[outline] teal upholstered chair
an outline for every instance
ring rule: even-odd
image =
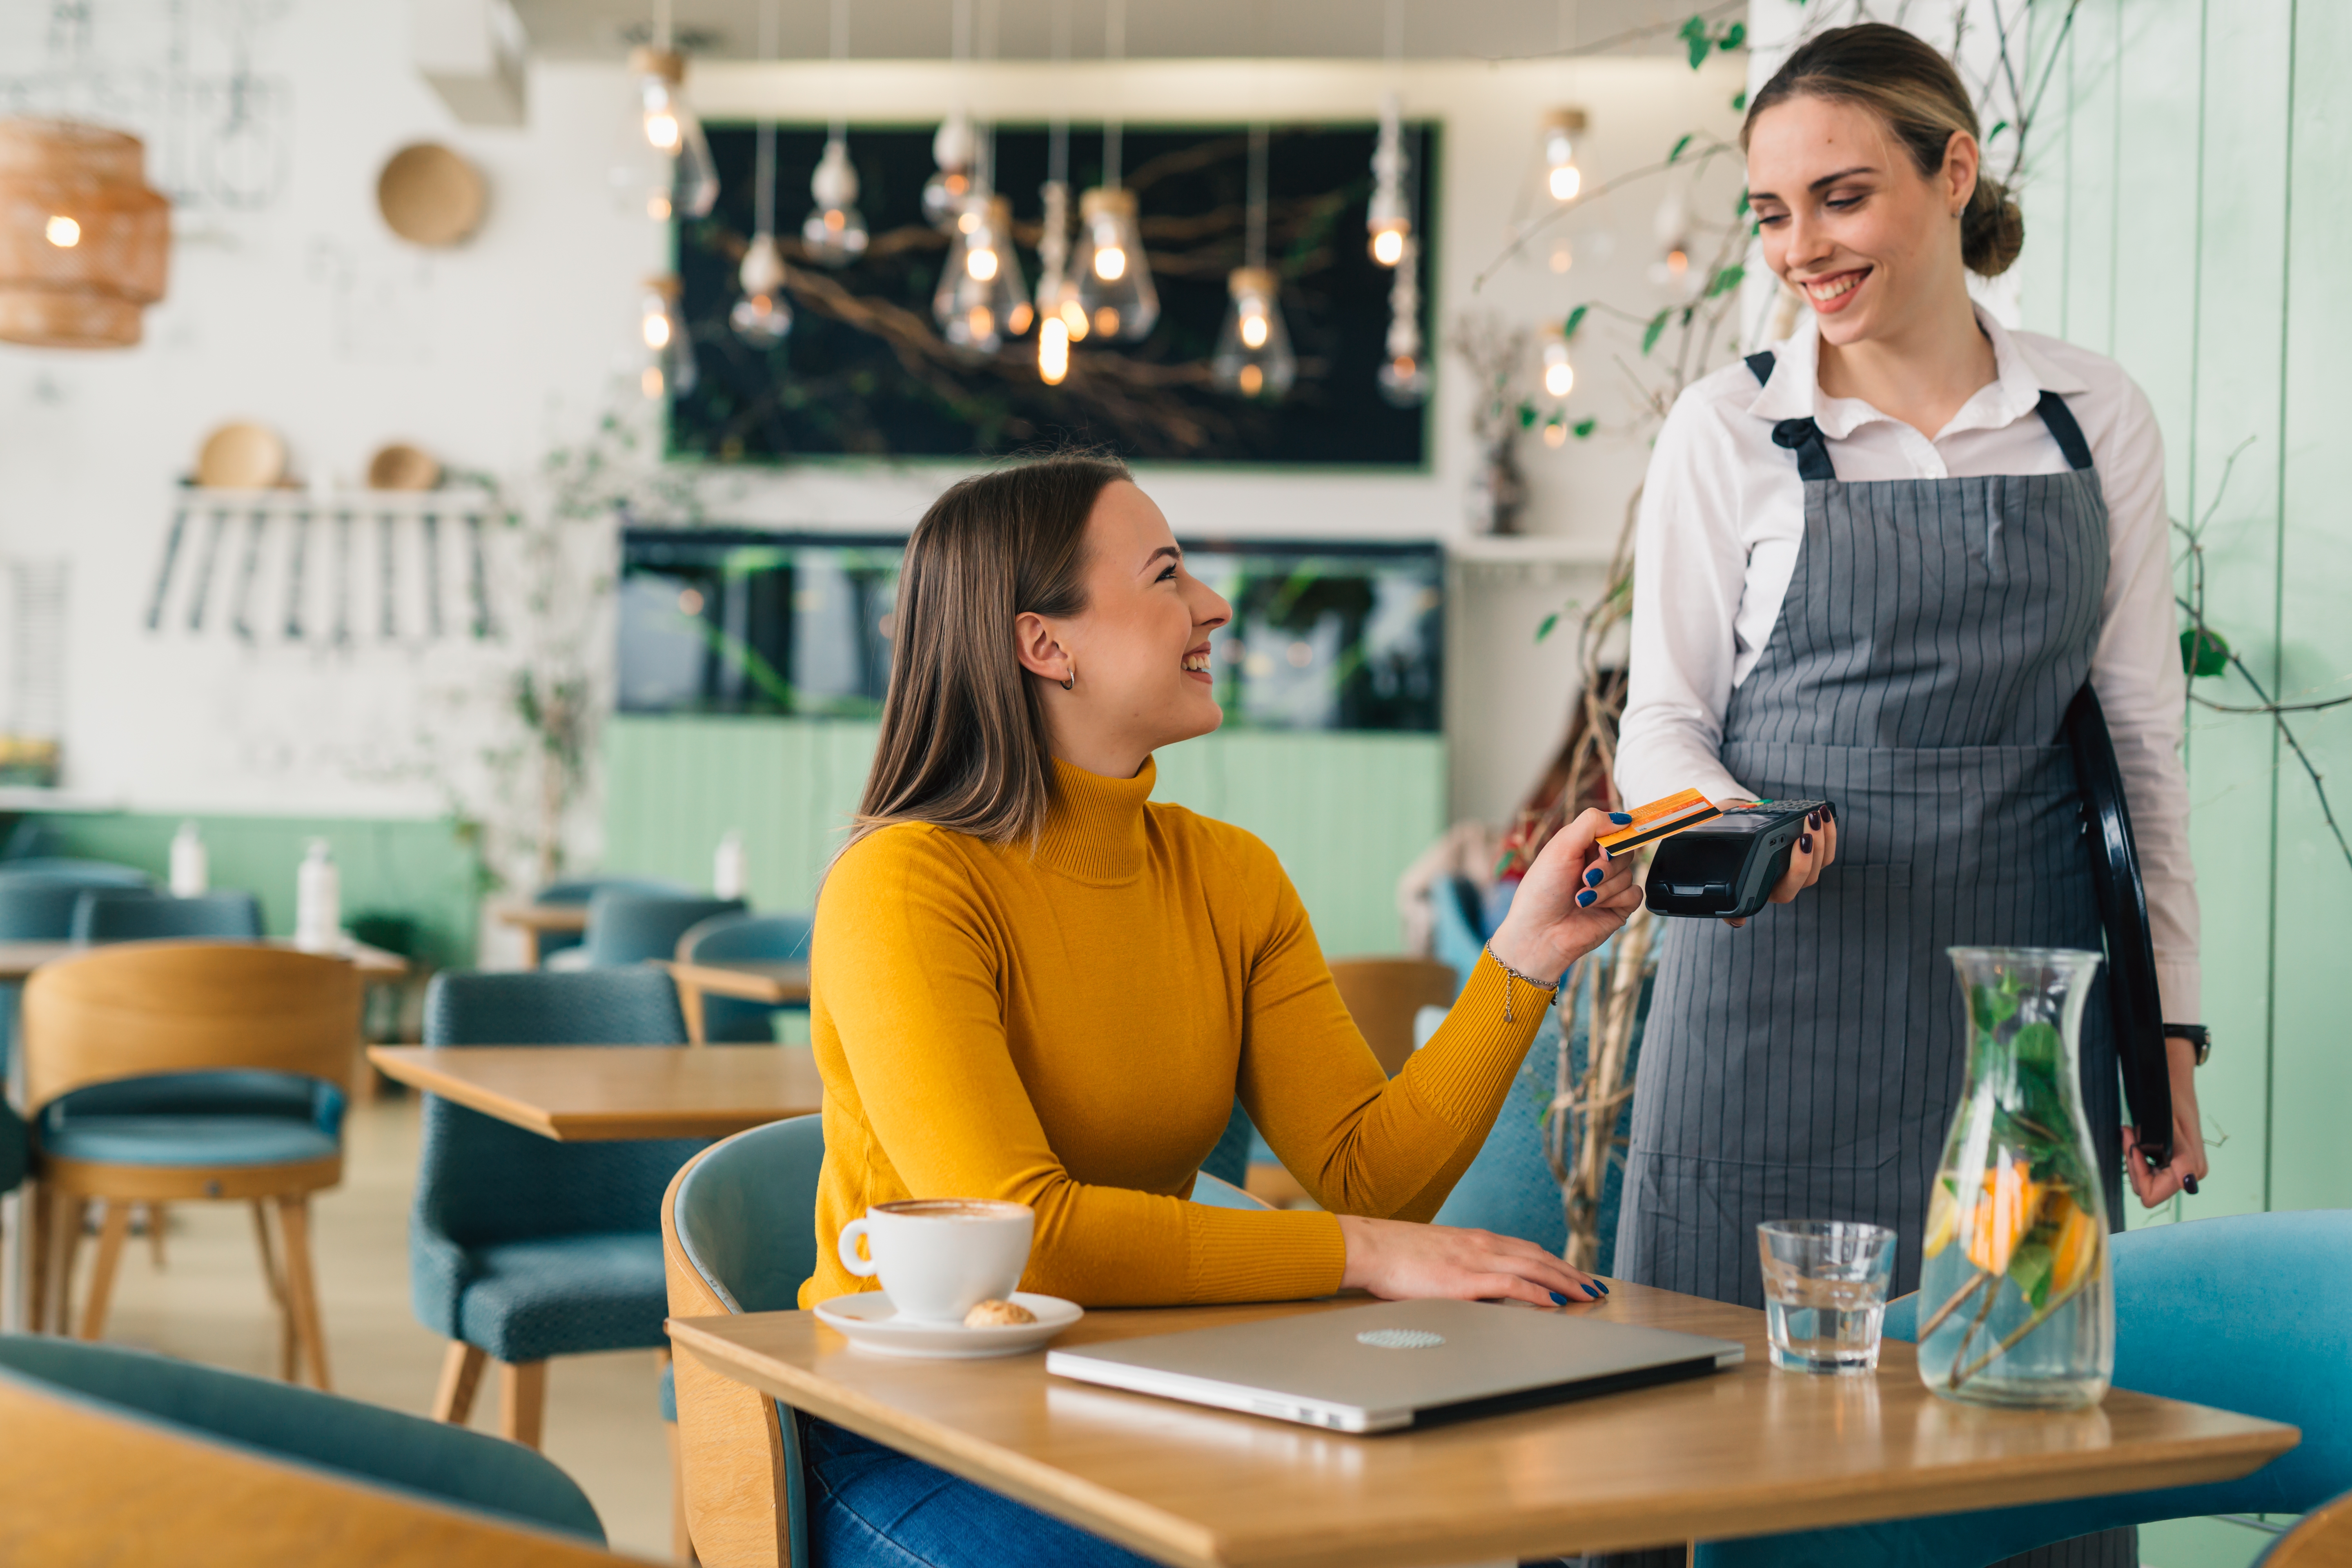
[[[2115,1385],[2292,1424],[2303,1431],[2300,1445],[2240,1480],[2102,1496],[2066,1502],[1702,1544],[1696,1557],[1703,1568],[1837,1568],[1862,1562],[1903,1568],[1979,1568],[2042,1545],[2126,1525],[2217,1514],[2297,1514],[2315,1509],[2352,1487],[2352,1209],[2252,1215],[2158,1226],[2116,1236],[2113,1251],[2117,1335]],[[1916,1321],[1916,1296],[1888,1305],[1887,1334],[1911,1340]]]
[[[587,906],[597,892],[609,889],[667,897],[693,897],[696,891],[685,885],[657,879],[616,876],[570,879],[551,883],[535,894],[532,902],[542,905]],[[581,946],[584,939],[584,932],[551,931],[539,932],[536,939],[537,963],[542,966],[553,954]]]
[[[82,858],[41,856],[0,860],[0,879],[18,879],[42,878],[89,887],[152,888],[154,879],[138,868],[108,861]]]
[[[433,1414],[463,1424],[487,1359],[500,1365],[502,1432],[535,1447],[543,1414],[545,1363],[553,1356],[666,1345],[659,1199],[669,1178],[703,1143],[695,1140],[646,1140],[564,1145],[428,1094],[410,1238],[413,1307],[421,1323],[452,1341]],[[427,992],[423,1039],[428,1047],[564,1044],[684,1045],[687,1034],[667,973],[649,966],[570,973],[442,973]]]
[[[0,1194],[14,1191],[20,1184],[28,1167],[28,1135],[25,1122],[13,1108],[0,1098]]]
[[[222,891],[190,897],[159,896],[145,889],[84,889],[77,900],[69,931],[70,940],[89,942],[169,939],[260,940],[265,931],[258,900],[248,891]]]
[[[604,1530],[580,1487],[548,1459],[508,1443],[362,1402],[132,1350],[46,1336],[0,1336],[0,1378],[46,1394],[262,1458],[362,1481],[407,1495],[604,1544]]]
[[[1555,1092],[1565,1015],[1554,1006],[1534,1038],[1486,1143],[1434,1218],[1437,1223],[1485,1229],[1518,1237],[1559,1253],[1568,1241],[1565,1210],[1544,1149],[1546,1117]],[[1622,1158],[1609,1163],[1599,1205],[1596,1273],[1611,1274],[1622,1182]],[[1571,1079],[1580,1080],[1585,1068],[1591,1008],[1589,991],[1575,999],[1575,1013],[1565,1032]],[[1630,1084],[1638,1063],[1651,983],[1646,978],[1637,1005],[1625,1081]],[[1618,1110],[1613,1134],[1621,1140],[1630,1131],[1631,1100]]]
[[[657,895],[605,889],[590,900],[586,938],[583,949],[585,968],[616,967],[673,958],[682,936],[691,928],[716,916],[743,912],[743,900]]]
[[[758,914],[736,912],[713,916],[691,926],[677,941],[675,952],[679,960],[716,963],[788,963],[807,961],[814,918],[812,914]],[[772,1041],[774,1015],[779,1012],[807,1012],[807,1003],[793,1004],[779,1008],[724,996],[704,996],[704,1039],[710,1044]]]
[[[72,939],[72,921],[82,892],[91,889],[151,890],[152,882],[142,872],[103,862],[47,858],[0,862],[0,942],[64,942]],[[0,1081],[7,1075],[19,984],[0,984]]]

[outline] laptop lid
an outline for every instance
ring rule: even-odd
[[[1742,1362],[1745,1348],[1736,1342],[1510,1305],[1446,1300],[1386,1302],[1048,1352],[1047,1371],[1056,1375],[1350,1433],[1378,1432],[1587,1396],[1707,1373]]]

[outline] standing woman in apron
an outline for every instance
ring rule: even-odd
[[[1929,1184],[1961,1086],[1965,1052],[1950,945],[2101,947],[2102,934],[2063,716],[2087,679],[2106,712],[2137,837],[2168,1036],[2198,1020],[2197,916],[2179,751],[2185,686],[2176,640],[2160,437],[2147,398],[2115,363],[2055,339],[2008,331],[1970,302],[1965,274],[1998,275],[2022,246],[2022,219],[1998,183],[1981,174],[1976,117],[1961,80],[1931,46],[1891,26],[1829,30],[1801,47],[1755,98],[1741,135],[1765,260],[1810,308],[1790,339],[1694,384],[1675,405],[1658,439],[1639,519],[1630,693],[1616,773],[1628,802],[1696,787],[1712,798],[1822,798],[1835,805],[1804,837],[1773,907],[1748,923],[1669,921],[1638,1079],[1615,1266],[1623,1278],[1753,1307],[1762,1303],[1755,1225],[1792,1216],[1872,1221],[1901,1235],[1895,1290],[1916,1289]],[[2082,1093],[2118,1225],[2126,1157],[2115,1045],[2100,988],[2083,1028]],[[2130,1184],[2151,1207],[2205,1173],[2189,1031],[2170,1041],[2176,1155],[2157,1172],[2130,1152]]]

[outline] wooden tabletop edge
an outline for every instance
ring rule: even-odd
[[[1149,1504],[1022,1455],[965,1436],[954,1428],[918,1417],[776,1362],[743,1352],[729,1339],[709,1332],[702,1324],[731,1322],[733,1319],[668,1318],[664,1325],[673,1342],[711,1367],[792,1406],[927,1462],[955,1471],[960,1464],[988,1473],[990,1489],[1060,1517],[1068,1517],[1060,1504],[1076,1504],[1090,1517],[1087,1528],[1164,1562],[1212,1568],[1233,1562],[1213,1531]]]

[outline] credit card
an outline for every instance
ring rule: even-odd
[[[1607,857],[1613,858],[1723,815],[1720,809],[1694,788],[1635,808],[1633,824],[1601,837],[1596,842]]]

